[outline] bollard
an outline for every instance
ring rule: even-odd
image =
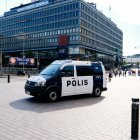
[[[8,73],[8,83],[10,83],[10,75]]]
[[[28,74],[28,78],[30,78],[30,74]]]
[[[131,120],[131,139],[138,139],[138,138],[139,132],[138,134],[139,128],[139,99],[137,98],[133,99],[135,98],[132,98],[132,105]]]

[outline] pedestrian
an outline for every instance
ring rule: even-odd
[[[114,75],[116,78],[117,74],[117,70],[114,71]]]
[[[124,73],[125,75],[126,78],[126,69]]]
[[[131,70],[128,71],[129,76],[131,76]]]
[[[110,70],[108,77],[110,83],[111,82],[112,74]]]
[[[140,70],[138,70],[138,76],[140,76]]]
[[[122,73],[120,69],[119,73],[119,77],[120,77]]]
[[[123,71],[123,76],[125,76],[125,71]]]

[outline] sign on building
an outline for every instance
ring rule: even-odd
[[[29,65],[27,66],[35,65],[35,59],[33,58],[22,58],[14,57],[10,57],[9,60],[9,64],[12,65]]]

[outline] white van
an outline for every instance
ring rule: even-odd
[[[105,69],[102,63],[103,62],[95,62],[83,61],[63,60],[56,60],[40,72],[40,74],[32,77],[27,80],[25,86],[25,93],[36,97],[42,96],[47,98],[48,100],[52,102],[56,101],[59,97],[64,96],[74,95],[81,94],[91,94],[96,97],[99,97],[103,91],[107,90],[107,86],[106,75]]]

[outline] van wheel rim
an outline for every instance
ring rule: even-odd
[[[100,89],[98,87],[95,91],[96,96],[97,95],[100,95]]]
[[[49,96],[52,101],[56,100],[57,96],[56,92],[51,92]]]

